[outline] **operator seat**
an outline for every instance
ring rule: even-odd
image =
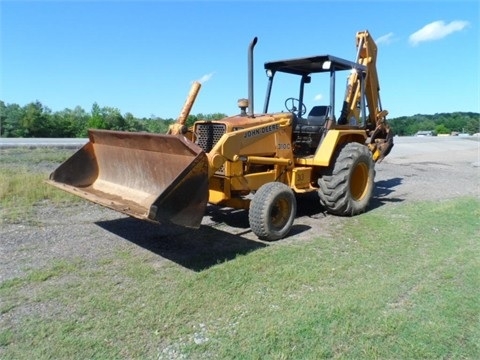
[[[298,118],[294,129],[294,133],[303,134],[311,134],[320,133],[324,129],[325,123],[329,114],[330,106],[321,105],[323,106],[314,106],[310,111],[307,118]]]
[[[294,143],[294,150],[295,154],[300,156],[305,155],[310,155],[314,154],[325,133],[327,124],[328,117],[330,110],[330,106],[321,106],[313,106],[306,118],[297,118],[294,127],[292,139]]]

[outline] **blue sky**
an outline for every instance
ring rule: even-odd
[[[0,2],[1,21],[0,101],[22,105],[38,100],[55,112],[79,105],[89,112],[93,103],[118,108],[123,114],[130,112],[137,117],[159,116],[165,118],[178,117],[193,80],[202,80],[203,84],[191,113],[217,113],[238,114],[237,99],[247,96],[247,47],[254,36],[259,37],[255,51],[255,112],[263,109],[266,81],[263,64],[268,61],[322,54],[330,54],[351,60],[355,59],[355,35],[357,31],[368,29],[378,44],[378,70],[383,108],[389,110],[390,118],[407,115],[460,111],[480,111],[480,9],[478,1],[203,1],[4,1]],[[284,84],[276,103],[271,103],[270,110],[284,111],[283,98],[297,95],[297,85]],[[306,100],[311,104],[324,101],[327,96],[326,88],[320,88]]]

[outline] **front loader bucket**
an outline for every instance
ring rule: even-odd
[[[51,173],[47,183],[96,203],[137,218],[157,222],[169,222],[188,227],[199,228],[208,200],[208,160],[202,149],[182,136],[98,130],[89,130],[89,142]]]

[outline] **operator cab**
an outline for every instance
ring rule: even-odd
[[[366,123],[365,100],[365,88],[366,66],[330,55],[321,55],[310,57],[270,62],[264,64],[268,79],[267,90],[263,113],[268,113],[269,102],[272,98],[273,81],[277,73],[292,75],[300,79],[298,98],[290,97],[285,100],[285,108],[294,115],[292,140],[294,144],[297,155],[313,155],[329,129],[342,126],[358,128],[364,127]],[[356,106],[360,109],[358,119],[346,119],[349,112],[348,104],[339,97],[344,94],[338,94],[339,100],[344,102],[339,114],[337,122],[336,115],[336,75],[337,71],[356,71],[360,76],[362,96],[360,102]],[[305,95],[307,91],[318,91],[319,86],[327,87],[329,82],[329,97],[326,104],[312,106],[308,112],[305,103],[307,99]],[[315,79],[315,84],[312,88],[312,75]],[[324,76],[316,75],[320,73]]]

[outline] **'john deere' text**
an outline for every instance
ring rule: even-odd
[[[269,125],[258,129],[250,130],[249,130],[244,134],[244,138],[248,138],[262,135],[270,133],[275,131],[279,129],[280,125],[278,124],[272,124],[274,125]]]

